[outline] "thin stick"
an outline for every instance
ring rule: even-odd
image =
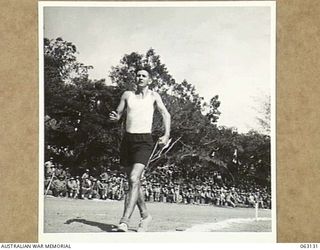
[[[155,161],[160,158],[163,151],[164,151],[165,147],[155,156],[155,157],[150,160],[150,163]],[[175,142],[171,144],[171,145],[164,153],[165,156],[172,148],[181,138],[180,136]]]
[[[146,168],[148,167],[151,161],[152,156],[153,157],[157,147],[159,143],[158,140],[157,141],[149,158],[147,163]]]
[[[54,171],[53,173],[48,186],[45,193],[45,197],[46,197],[49,190],[51,186],[54,176]]]

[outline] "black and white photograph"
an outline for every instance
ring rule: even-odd
[[[208,242],[276,242],[276,232],[275,97],[275,16],[276,6],[274,1],[147,2],[103,2],[48,1],[39,3],[39,126],[40,130],[39,167],[39,241],[102,242],[134,241],[149,242],[159,241]]]

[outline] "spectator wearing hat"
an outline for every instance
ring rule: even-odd
[[[75,178],[75,179],[77,186],[77,196],[75,197],[79,197],[81,189],[81,185],[80,176],[77,175]]]
[[[52,191],[54,196],[57,197],[65,197],[67,194],[66,180],[61,176],[60,176],[56,178],[52,181]]]
[[[92,183],[90,179],[88,178],[82,178],[81,187],[81,198],[84,199],[86,198],[91,199],[92,197]]]
[[[180,186],[178,184],[174,184],[174,189],[173,202],[176,203],[180,203]]]
[[[218,206],[222,205],[221,196],[221,190],[216,190],[215,195],[215,205]]]
[[[71,177],[71,178],[67,180],[67,186],[68,194],[69,198],[75,198],[77,197],[79,188],[77,182],[74,177]]]
[[[161,201],[166,203],[167,202],[168,190],[167,186],[165,183],[161,188]]]
[[[44,163],[45,171],[45,178],[49,177],[50,178],[52,177],[54,170],[54,168],[53,157],[50,157],[50,159]]]
[[[205,204],[213,204],[213,194],[212,190],[210,186],[208,186],[206,191],[205,194]]]
[[[194,194],[195,194],[193,189],[190,187],[188,190],[187,194],[188,200],[188,204],[194,204]]]
[[[99,199],[100,197],[99,193],[99,189],[97,181],[99,181],[95,178],[92,178],[92,184],[91,188],[92,192],[91,193],[91,197],[89,198],[94,199]]]
[[[106,179],[104,178],[102,179],[97,181],[97,185],[100,198],[104,200],[108,199],[107,198],[108,190],[108,184]]]
[[[109,174],[106,172],[104,172],[100,174],[100,179],[103,180],[108,181],[109,177]]]
[[[110,176],[107,182],[108,187],[107,190],[107,197],[108,199],[112,199],[112,193],[113,181],[111,177]]]
[[[203,205],[205,204],[206,196],[206,190],[204,186],[203,186],[200,192],[200,204]]]
[[[154,202],[154,192],[155,186],[154,182],[150,185],[149,192],[149,202]]]
[[[160,202],[160,200],[161,188],[159,183],[156,183],[154,188],[154,192],[155,202]]]
[[[62,165],[58,163],[58,164],[55,165],[56,169],[55,167],[55,176],[59,178],[59,177],[63,177],[62,174],[63,172]]]
[[[168,186],[168,191],[167,202],[172,203],[174,202],[174,192],[175,194],[174,190],[174,187],[170,184],[169,188]]]
[[[227,191],[226,194],[226,204],[229,206],[234,207],[232,208],[236,207],[235,202],[235,200],[232,194],[231,195],[231,191]]]
[[[70,179],[71,177],[71,175],[69,167],[65,168],[65,175],[66,179]]]
[[[81,178],[82,180],[87,179],[89,178],[90,174],[89,175],[90,171],[89,169],[86,169]]]
[[[255,200],[254,195],[250,192],[247,197],[247,203],[249,206],[250,207],[255,207]]]
[[[200,199],[201,187],[200,185],[196,185],[195,187],[194,194],[194,203],[196,204],[200,204]]]

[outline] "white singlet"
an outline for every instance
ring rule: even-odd
[[[126,127],[126,131],[130,133],[151,133],[152,127],[154,108],[154,98],[152,93],[148,93],[144,98],[139,98],[132,92],[127,99],[127,114]]]

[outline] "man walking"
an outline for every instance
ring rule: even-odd
[[[126,108],[126,131],[123,137],[120,150],[120,163],[126,170],[129,183],[129,189],[125,201],[123,214],[118,227],[118,231],[126,232],[128,230],[129,220],[137,204],[141,216],[141,220],[138,228],[138,232],[146,231],[149,223],[153,219],[147,210],[141,186],[141,177],[150,157],[154,146],[151,134],[154,109],[156,107],[162,115],[165,131],[164,135],[159,138],[159,144],[167,144],[170,134],[170,126],[171,118],[159,94],[149,89],[149,85],[152,81],[150,73],[147,69],[139,69],[136,74],[136,91],[125,91],[122,96],[116,111],[112,111],[109,115],[110,121],[119,121]]]

